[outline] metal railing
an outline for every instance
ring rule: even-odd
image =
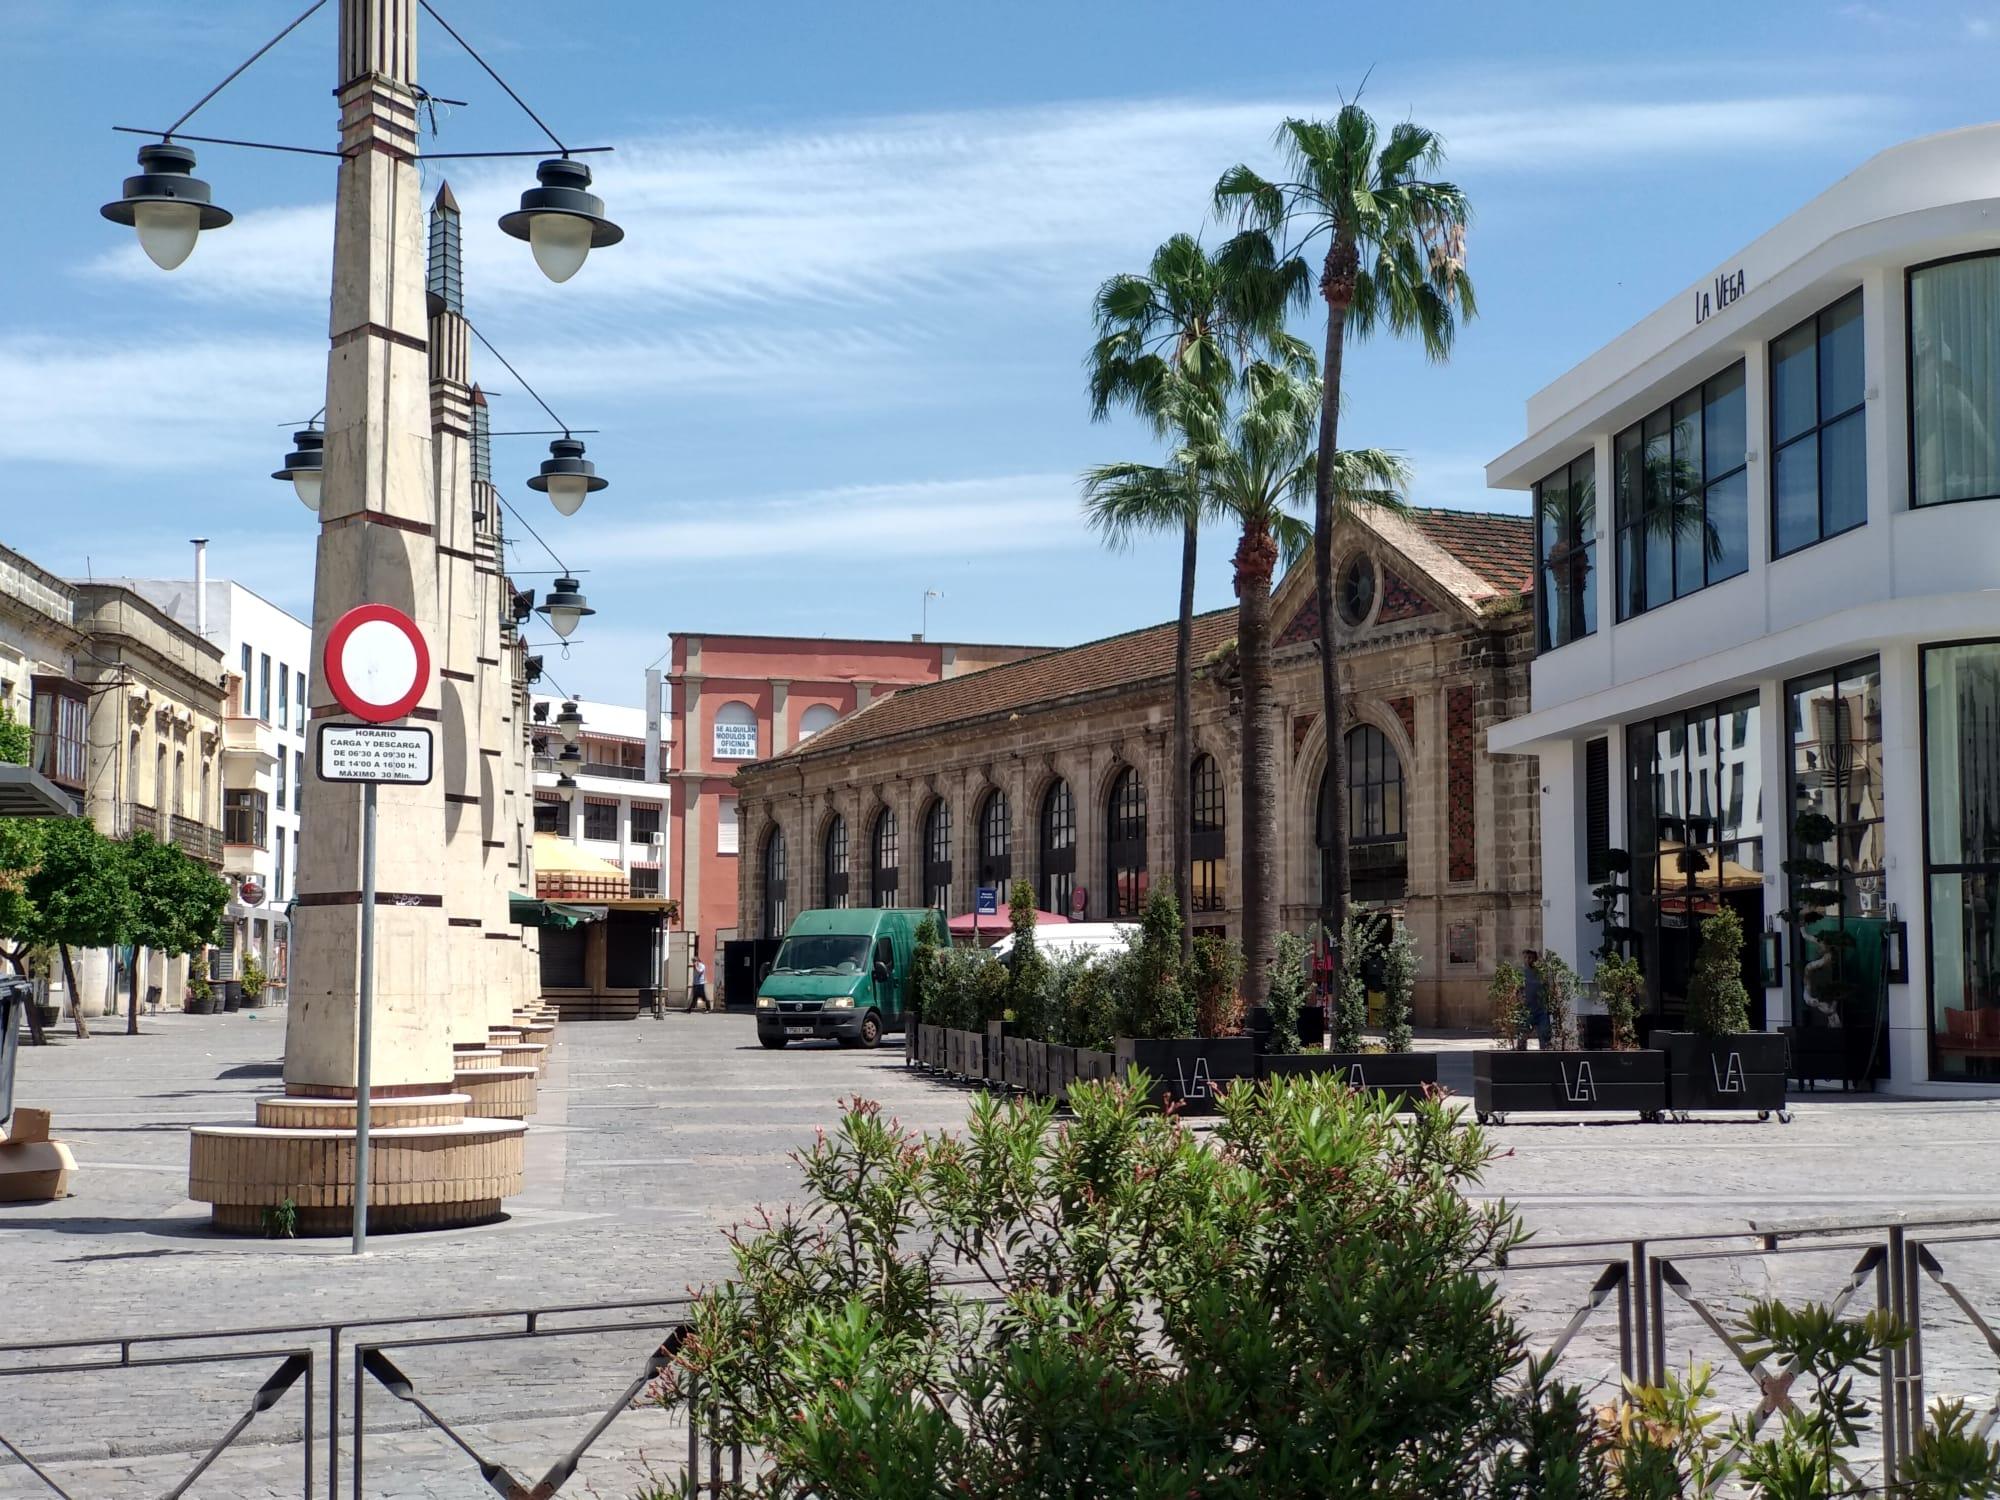
[[[181,1495],[232,1446],[297,1442],[303,1495],[366,1495],[367,1473],[409,1462],[408,1451],[382,1454],[369,1438],[414,1429],[442,1438],[427,1460],[459,1462],[502,1497],[554,1497],[623,1413],[645,1406],[687,1338],[686,1300],[674,1297],[197,1332],[152,1333],[0,1345],[0,1397],[12,1379],[56,1380],[185,1368],[267,1369],[248,1399],[221,1409],[238,1413],[212,1441],[192,1423],[172,1451],[191,1466],[168,1494]],[[1796,1371],[1753,1355],[1727,1303],[1760,1276],[1783,1301],[1824,1301],[1843,1314],[1880,1310],[1896,1317],[1913,1335],[1882,1365],[1871,1449],[1845,1456],[1846,1471],[1864,1488],[1892,1485],[1924,1425],[1925,1393],[1938,1340],[1970,1334],[1993,1391],[1974,1426],[1985,1436],[2000,1419],[2000,1334],[1953,1268],[1977,1249],[2000,1251],[2000,1217],[1756,1227],[1744,1232],[1528,1244],[1509,1255],[1494,1274],[1535,1355],[1554,1359],[1561,1378],[1610,1399],[1627,1383],[1649,1385],[1697,1358],[1717,1366],[1716,1402],[1735,1405],[1752,1430],[1790,1407]],[[524,1479],[495,1453],[496,1438],[478,1431],[518,1422],[520,1414],[451,1415],[450,1374],[502,1391],[524,1382],[537,1366],[561,1365],[567,1340],[613,1340],[599,1399],[557,1411],[537,1406],[533,1417],[588,1415],[588,1430],[545,1460],[539,1479]],[[745,1454],[716,1440],[720,1421],[695,1390],[665,1412],[675,1444],[686,1447],[668,1477],[691,1493],[723,1494],[742,1479]],[[13,1424],[20,1407],[0,1398],[0,1471],[10,1458],[59,1498],[68,1494]],[[294,1387],[302,1387],[299,1431],[277,1435],[256,1421],[285,1402]],[[451,1356],[443,1371],[426,1375],[418,1368],[427,1350]],[[52,1421],[68,1408],[54,1398]],[[1992,1284],[1998,1264],[1979,1272]]]

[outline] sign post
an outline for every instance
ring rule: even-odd
[[[976,887],[974,911],[974,928],[975,946],[978,941],[981,917],[997,915],[997,887],[991,886]]]
[[[377,820],[377,786],[383,783],[426,784],[432,776],[432,734],[428,728],[379,728],[407,714],[421,698],[430,673],[429,647],[410,617],[386,605],[365,604],[348,611],[330,628],[322,657],[323,670],[338,703],[366,724],[322,723],[318,737],[315,769],[322,780],[363,783],[359,933],[354,1175],[352,1202],[352,1254],[362,1255],[366,1250],[369,1173]]]

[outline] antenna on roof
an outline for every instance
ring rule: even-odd
[[[928,608],[930,600],[934,598],[943,599],[944,595],[943,591],[934,589],[927,589],[923,595],[922,606],[921,627],[919,632],[912,639],[918,642],[924,641],[927,635],[928,623]]]

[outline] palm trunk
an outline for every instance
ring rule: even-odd
[[[1241,688],[1240,750],[1243,817],[1243,971],[1240,990],[1246,1006],[1263,1002],[1277,929],[1275,857],[1277,837],[1274,796],[1276,773],[1270,702],[1271,581],[1276,561],[1276,547],[1267,527],[1255,523],[1245,528],[1235,559],[1238,602],[1238,646]]]
[[[1192,717],[1192,625],[1197,558],[1198,520],[1191,512],[1184,526],[1179,609],[1176,639],[1174,765],[1167,804],[1172,823],[1173,878],[1181,922],[1181,956],[1184,964],[1192,960],[1191,891],[1190,779],[1193,756]]]
[[[1317,599],[1323,726],[1327,745],[1329,873],[1320,901],[1320,921],[1327,940],[1336,946],[1348,912],[1349,868],[1343,706],[1338,672],[1336,603],[1333,591],[1333,533],[1336,517],[1333,471],[1337,445],[1347,299],[1329,292],[1323,375],[1323,396],[1316,470],[1314,533],[1314,581]],[[1328,252],[1324,290],[1336,283],[1336,260],[1344,248],[1338,243]],[[1352,269],[1347,274],[1347,295],[1351,297]],[[1355,250],[1348,244],[1344,251],[1351,259]]]

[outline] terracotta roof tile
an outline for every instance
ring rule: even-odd
[[[1532,590],[1534,579],[1534,548],[1532,520],[1528,516],[1433,508],[1414,509],[1409,517],[1437,544],[1497,588],[1524,593]]]

